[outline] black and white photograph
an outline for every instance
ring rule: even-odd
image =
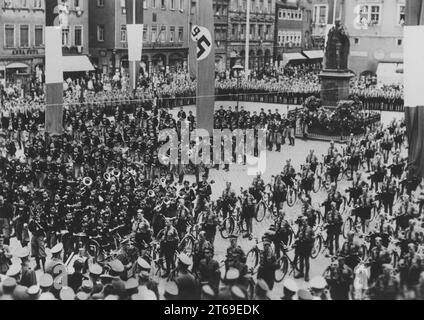
[[[289,300],[424,300],[424,0],[0,0],[0,300],[117,300],[162,301],[161,317],[248,316],[258,319],[267,314],[263,301],[276,301],[284,309]],[[195,307],[206,300],[208,308]]]

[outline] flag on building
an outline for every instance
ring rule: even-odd
[[[45,131],[51,134],[62,134],[63,130],[63,72],[62,49],[62,34],[60,22],[65,21],[67,24],[67,8],[62,5],[62,2],[58,3],[58,0],[50,0],[45,2],[45,23],[46,27],[45,32],[45,78],[46,86],[45,99],[46,103],[45,120]]]
[[[424,100],[422,80],[422,74],[424,74],[424,7],[423,0],[407,0],[406,7],[406,24],[404,28],[404,89],[405,115],[409,148],[408,166],[410,178],[415,177],[424,177]]]
[[[197,98],[196,102],[197,108],[197,127],[200,129],[206,129],[211,135],[213,131],[213,124],[215,97],[215,60],[214,37],[214,16],[212,4],[212,1],[198,1],[198,25],[193,25],[191,31],[191,40],[197,43],[197,52],[196,56],[197,64]]]
[[[132,90],[136,88],[139,71],[139,64],[141,60],[142,50],[143,44],[144,16],[143,18],[144,11],[143,4],[143,0],[125,0],[126,13],[127,29],[128,53],[128,59],[130,63],[130,79]]]

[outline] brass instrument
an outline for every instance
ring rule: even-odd
[[[89,187],[91,187],[93,183],[92,177],[91,179],[90,177],[85,177],[83,180],[83,182],[84,186]]]
[[[153,190],[149,190],[147,193],[150,198],[155,198],[155,192]]]

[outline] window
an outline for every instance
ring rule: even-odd
[[[177,9],[176,5],[176,1],[178,0],[170,0],[171,7],[170,5],[171,9],[170,7],[171,10],[176,10]]]
[[[233,24],[232,27],[232,36],[236,36],[236,35],[238,32],[238,26],[237,24]]]
[[[359,45],[360,41],[359,38],[354,38],[354,43],[355,45]]]
[[[152,13],[152,22],[157,22],[157,14],[156,13]]]
[[[175,40],[175,27],[170,27],[170,35],[169,40],[170,42],[174,42]]]
[[[29,25],[21,25],[20,28],[20,47],[29,47]]]
[[[97,6],[100,7],[104,7],[104,0],[97,0]]]
[[[157,41],[157,28],[156,26],[152,26],[151,33],[151,42],[154,43]]]
[[[74,8],[81,8],[82,6],[82,0],[74,0]]]
[[[165,42],[166,40],[166,27],[164,26],[162,26],[160,31],[160,35],[159,38],[160,42]]]
[[[40,9],[42,8],[42,4],[41,2],[43,1],[39,0],[34,0],[33,5],[34,8],[36,9]]]
[[[11,48],[15,47],[15,26],[13,25],[5,25],[5,47],[7,48]]]
[[[179,9],[180,11],[184,11],[185,4],[185,0],[179,0]]]
[[[75,26],[74,29],[74,45],[77,46],[82,46],[83,44],[82,38],[83,32],[82,34],[83,27],[81,26]]]
[[[104,25],[98,25],[97,28],[97,39],[99,42],[103,42],[104,41],[104,37],[105,27]]]
[[[151,8],[154,9],[157,7],[157,2],[156,1],[158,0],[151,0]]]
[[[121,8],[121,12],[124,16],[126,13],[126,5],[125,0],[121,0],[120,3]]]
[[[144,24],[143,31],[143,42],[148,42],[148,27],[145,25]]]
[[[402,39],[397,39],[397,46],[402,46],[403,42]]]
[[[361,5],[360,8],[360,20],[363,25],[378,25],[380,22],[381,9],[380,5]]]
[[[398,24],[402,26],[404,25],[405,21],[405,5],[400,5],[402,4],[398,5]]]
[[[28,8],[28,1],[26,0],[22,0],[20,1],[21,5],[21,8]]]
[[[314,17],[313,22],[316,24],[327,24],[328,20],[328,6],[326,5],[315,5],[314,8]]]
[[[34,45],[37,47],[41,46],[44,44],[43,37],[44,32],[43,27],[42,25],[37,25],[35,26],[34,39]]]
[[[64,46],[69,47],[70,39],[69,33],[69,29],[67,28],[62,28],[62,46]]]
[[[123,42],[127,42],[127,30],[126,25],[121,25],[120,32],[120,41]]]
[[[160,0],[161,2],[161,7],[162,9],[166,9],[166,0]]]
[[[184,40],[184,27],[179,27],[178,34],[178,40],[179,42],[183,42]]]

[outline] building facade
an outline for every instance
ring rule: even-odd
[[[308,2],[310,3],[312,15],[311,36],[312,46],[316,48],[324,48],[326,36],[328,35],[329,27],[330,25],[334,25],[334,19],[344,21],[345,2],[356,2],[357,0],[350,1],[342,0],[309,0]]]
[[[2,39],[0,46],[0,81],[4,84],[12,83],[19,84],[26,86],[34,77],[41,78],[42,70],[44,70],[45,46],[45,37],[44,33],[45,27],[45,0],[6,0],[2,2],[0,12],[0,39]],[[69,12],[69,27],[62,30],[62,42],[64,54],[88,54],[88,0],[73,0],[71,1],[65,1]]]
[[[351,41],[351,49],[349,61],[349,65],[351,70],[358,74],[365,72],[370,73],[377,73],[380,65],[389,63],[396,64],[401,64],[403,61],[403,27],[405,20],[405,0],[394,0],[390,1],[376,0],[357,0],[355,1],[346,1],[345,6],[344,22],[349,32]]]
[[[140,67],[146,72],[163,71],[187,64],[189,34],[188,30],[189,12],[189,0],[144,0],[144,31],[140,38],[143,43],[142,61]],[[92,59],[103,73],[113,73],[117,71],[128,72],[128,49],[126,27],[125,0],[90,0],[90,52]]]
[[[227,65],[228,35],[228,24],[229,0],[214,0],[213,3],[214,18],[215,34],[215,58],[216,72],[225,72]]]
[[[250,36],[249,47],[249,69],[252,71],[262,71],[264,67],[273,63],[274,38],[275,28],[275,0],[231,0],[229,8],[228,27],[227,56],[227,68],[231,68],[239,61],[244,67],[245,61],[245,48],[246,36]],[[246,25],[247,5],[250,5],[250,30],[246,30]]]
[[[291,62],[302,62],[307,58],[302,53],[303,50],[310,50],[314,49],[311,38],[312,24],[312,7],[308,1],[299,0],[285,0],[276,2],[275,19],[275,34],[274,59],[276,67],[281,67]]]

